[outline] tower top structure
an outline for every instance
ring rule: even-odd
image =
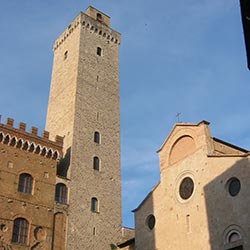
[[[119,45],[120,43],[120,33],[110,28],[110,17],[107,15],[99,11],[93,7],[89,6],[86,10],[86,13],[80,12],[75,18],[67,27],[58,37],[55,41],[53,47],[54,52],[60,45],[64,43],[71,34],[80,24],[91,32],[98,34],[101,37],[105,38],[109,42],[114,43]]]

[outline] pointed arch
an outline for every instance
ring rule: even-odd
[[[39,154],[41,151],[41,146],[39,145],[37,145],[34,152],[35,154]]]
[[[46,148],[44,146],[40,154],[41,156],[45,156],[47,152]]]
[[[23,140],[21,139],[19,139],[16,144],[16,148],[22,148],[23,144]]]
[[[12,137],[10,141],[9,145],[14,147],[16,145],[17,139],[16,137]]]
[[[31,143],[28,150],[29,152],[33,152],[35,150],[35,146],[34,143]]]
[[[53,153],[54,152],[50,149],[49,149],[46,155],[47,158],[51,158]]]
[[[9,144],[10,140],[10,135],[8,134],[4,137],[3,144]]]
[[[28,141],[25,141],[25,142],[22,147],[22,150],[27,150],[29,148],[29,144]]]
[[[59,155],[58,151],[55,151],[53,154],[52,159],[54,159],[54,160],[58,159]]]

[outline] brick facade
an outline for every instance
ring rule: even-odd
[[[52,249],[53,228],[54,202],[57,163],[62,153],[63,142],[61,137],[56,136],[56,141],[49,140],[49,133],[44,130],[41,137],[37,135],[37,128],[31,127],[31,133],[26,132],[26,125],[20,122],[18,128],[13,127],[13,120],[8,118],[6,124],[0,123],[0,204],[0,245],[6,249]],[[14,223],[20,218],[27,220],[26,236],[22,238],[19,227],[19,232],[14,238]],[[31,177],[32,184],[27,186],[27,183],[21,183],[21,176],[26,176]]]

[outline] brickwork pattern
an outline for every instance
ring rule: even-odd
[[[6,124],[0,124],[0,204],[0,243],[8,249],[36,249],[39,245],[39,249],[51,249],[52,247],[54,201],[56,174],[57,159],[62,151],[62,138],[57,137],[57,143],[48,139],[48,133],[44,133],[42,138],[37,136],[37,131],[33,126],[30,133],[25,132],[25,124],[22,122],[18,129],[13,127],[13,120],[8,118]],[[23,245],[12,243],[13,221],[19,217],[25,218],[29,223],[27,244]],[[32,191],[31,194],[20,192],[18,191],[19,175],[23,173],[30,174],[33,179]],[[42,148],[46,148],[48,152],[58,152],[57,157],[53,157],[53,154],[42,154]],[[46,234],[45,238],[38,237],[37,234],[39,230]],[[36,151],[31,145],[41,145],[41,151]],[[22,140],[23,144],[18,144],[18,140]],[[19,145],[26,145],[27,147],[19,147]]]

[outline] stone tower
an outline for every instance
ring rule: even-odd
[[[120,41],[120,34],[109,27],[111,18],[92,7],[88,7],[85,13],[80,12],[55,42],[53,47],[54,57],[50,92],[46,124],[46,130],[50,131],[51,135],[60,135],[64,137],[64,158],[58,168],[57,174],[68,181],[68,210],[65,229],[66,233],[65,247],[60,245],[60,249],[79,249],[83,250],[96,249],[108,250],[119,241],[121,233],[121,203],[120,170],[120,123],[119,100],[118,53]]]

